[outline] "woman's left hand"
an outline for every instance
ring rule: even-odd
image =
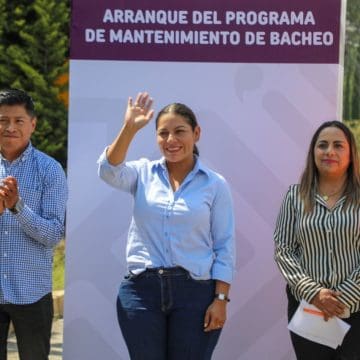
[[[204,320],[204,331],[207,332],[214,330],[218,330],[222,328],[224,326],[226,319],[226,309],[227,301],[217,299],[213,299],[215,300],[211,303],[206,312]]]

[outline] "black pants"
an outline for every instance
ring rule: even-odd
[[[53,304],[52,295],[50,292],[38,301],[32,304],[21,305],[7,304],[0,304],[0,360],[7,360],[7,342],[10,320],[13,324],[16,336],[20,360],[48,360],[50,349],[50,342],[53,313]]]
[[[360,312],[351,314],[350,318],[342,319],[352,326],[344,338],[342,345],[335,350],[327,346],[316,343],[290,332],[292,344],[297,358],[297,360],[360,360]],[[288,320],[290,320],[296,311],[299,303],[291,293],[288,285],[286,289],[288,300]]]

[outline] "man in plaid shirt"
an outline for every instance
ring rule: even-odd
[[[0,92],[0,360],[6,360],[7,339],[10,321],[13,323],[17,339],[20,360],[47,360],[50,350],[50,339],[53,314],[52,293],[52,265],[53,249],[64,236],[64,227],[65,207],[68,193],[65,174],[59,163],[52,158],[33,147],[30,140],[36,126],[36,119],[33,101],[30,96],[21,90],[9,89]]]

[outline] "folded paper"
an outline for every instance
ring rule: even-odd
[[[346,334],[351,326],[344,321],[336,317],[331,318],[327,321],[324,320],[323,313],[316,307],[302,300],[297,310],[288,325],[288,329],[298,335],[310,340],[330,347],[335,349],[340,345],[341,345]]]

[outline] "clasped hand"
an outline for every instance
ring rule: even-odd
[[[313,299],[312,299],[311,303],[324,313],[324,320],[326,321],[331,318],[335,316],[339,317],[345,313],[346,306],[337,299],[342,294],[339,292],[328,289],[321,289]]]
[[[19,199],[18,186],[16,178],[12,177],[13,176],[9,176],[5,178],[1,181],[0,188],[0,214],[2,214],[6,207],[7,208],[13,208]]]

